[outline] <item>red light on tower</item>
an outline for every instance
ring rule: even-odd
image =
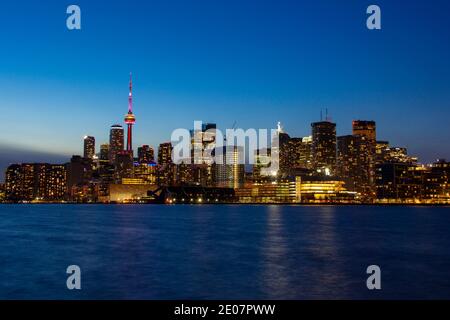
[[[128,112],[125,116],[124,120],[126,124],[128,129],[127,132],[127,144],[126,149],[127,151],[132,153],[133,152],[132,145],[132,128],[135,122],[135,117],[133,113],[132,112],[132,75],[130,72],[129,93],[129,97]]]

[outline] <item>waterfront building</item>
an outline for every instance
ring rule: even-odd
[[[271,182],[266,181],[262,182],[256,182],[252,185],[244,188],[239,188],[235,190],[236,197],[240,203],[300,203],[300,194],[298,193],[296,181],[281,178]]]
[[[426,203],[450,204],[450,163],[443,159],[440,159],[427,168],[429,169],[424,172],[423,183],[422,200]]]
[[[135,202],[144,201],[147,197],[149,192],[154,191],[159,187],[156,185],[144,183],[145,184],[140,184],[135,181],[132,184],[130,180],[130,183],[110,184],[109,187],[109,193],[108,197],[102,198],[101,201],[104,202],[120,202],[118,203]],[[124,181],[127,182],[127,180]]]
[[[278,179],[278,181],[254,183],[253,185],[242,188],[236,189],[236,196],[239,202],[244,203],[353,203],[357,201],[356,196],[356,192],[346,190],[344,181],[337,178],[324,176],[298,176],[285,179]]]
[[[5,185],[4,183],[0,183],[0,203],[4,201],[5,201],[6,196],[5,191]]]
[[[378,202],[382,202],[403,203],[408,202],[412,203],[419,202],[422,197],[423,175],[426,168],[415,164],[401,163],[386,163],[376,166],[376,182],[377,198]]]
[[[156,184],[157,182],[157,166],[155,162],[144,162],[140,163],[134,163],[134,179],[135,179],[139,180],[141,184]]]
[[[161,190],[154,192],[149,192],[157,202],[172,204],[206,204],[229,203],[235,202],[235,190],[232,188],[210,187],[198,186],[169,186],[161,188]]]
[[[66,169],[64,165],[42,163],[34,163],[32,164],[16,164],[9,166],[6,172],[5,195],[6,200],[15,202],[22,201],[60,201],[65,200],[67,189],[67,176]]]
[[[24,200],[25,197],[23,192],[22,171],[22,166],[18,164],[12,164],[6,169],[5,178],[5,200],[16,202],[17,201]]]
[[[354,203],[359,203],[360,201],[357,197],[357,193],[346,189],[345,186],[345,182],[338,178],[328,176],[313,176],[301,178],[298,187],[298,191],[300,194],[300,201],[303,203],[313,203],[317,204],[334,203],[341,203],[345,204]]]

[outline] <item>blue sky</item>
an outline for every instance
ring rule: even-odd
[[[379,140],[389,140],[394,145],[404,146],[427,162],[439,157],[450,158],[448,125],[450,114],[450,2],[445,0],[429,1],[422,0],[410,1],[319,0],[297,1],[240,0],[152,1],[17,1],[0,4],[0,111],[3,119],[0,129],[0,167],[8,162],[21,161],[19,152],[47,154],[49,161],[63,156],[81,153],[83,135],[94,135],[98,143],[107,142],[109,125],[122,122],[127,108],[128,75],[131,70],[134,76],[134,110],[137,118],[133,143],[157,145],[169,139],[174,128],[192,128],[194,119],[215,122],[223,128],[232,126],[235,121],[240,128],[273,128],[278,120],[292,137],[309,135],[311,122],[319,119],[320,109],[328,108],[331,117],[338,125],[338,134],[350,134],[352,119],[377,120]],[[369,31],[366,27],[366,7],[377,3],[382,9],[382,31]],[[66,7],[71,4],[80,5],[82,13],[82,31],[69,31],[66,27]]]

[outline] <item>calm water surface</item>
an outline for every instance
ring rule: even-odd
[[[103,205],[0,205],[0,298],[5,299],[234,299],[368,299],[383,298],[387,299],[450,298],[450,207],[388,207],[354,206],[344,207],[322,206],[255,206],[219,205],[215,206]],[[373,292],[366,289],[366,267],[372,264],[378,264],[382,270],[382,291]],[[73,264],[80,265],[82,272],[82,291],[69,291],[66,287],[66,267]]]

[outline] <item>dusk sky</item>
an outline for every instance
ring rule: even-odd
[[[424,163],[440,157],[450,159],[450,58],[450,0],[429,1],[301,0],[293,1],[238,0],[154,1],[131,0],[123,1],[76,1],[72,2],[60,1],[4,1],[0,9],[0,107],[2,122],[0,129],[0,182],[8,162],[64,161],[73,154],[82,154],[83,135],[96,136],[97,146],[108,141],[109,125],[122,122],[127,109],[128,81],[130,70],[134,79],[134,110],[137,120],[134,129],[134,147],[144,144],[156,145],[169,139],[175,128],[192,128],[194,119],[217,123],[219,128],[230,128],[235,121],[240,128],[274,128],[278,120],[292,137],[310,135],[310,123],[320,119],[320,109],[328,108],[332,120],[337,123],[338,135],[350,134],[352,119],[376,120],[379,140],[389,140],[393,146],[405,146]],[[69,31],[66,27],[66,7],[71,4],[80,5],[82,14],[82,31]],[[366,8],[371,4],[380,5],[382,12],[382,31],[371,31],[366,28]]]

